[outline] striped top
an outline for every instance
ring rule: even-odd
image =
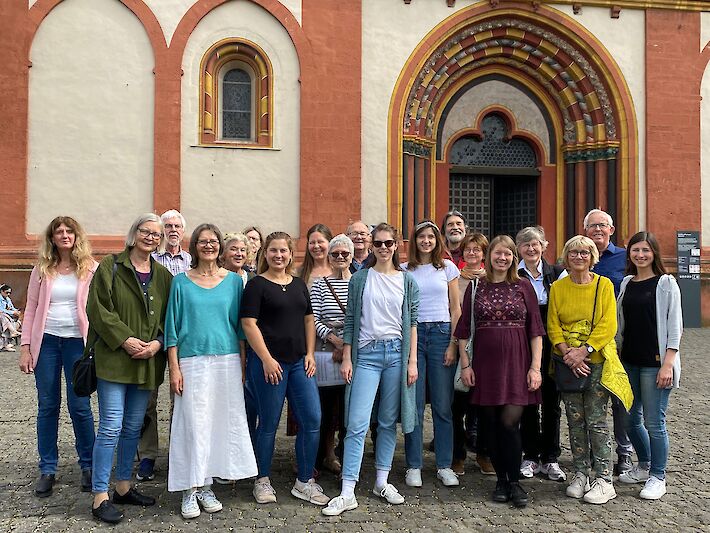
[[[324,340],[333,330],[335,325],[340,325],[336,329],[335,334],[341,338],[343,334],[343,325],[345,315],[335,298],[326,284],[323,278],[319,278],[313,284],[310,291],[311,304],[314,316],[316,331],[318,337]],[[328,277],[328,281],[333,288],[344,308],[347,307],[349,280],[343,279],[336,279]]]

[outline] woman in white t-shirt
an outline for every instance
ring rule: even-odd
[[[81,490],[87,492],[91,490],[92,470],[92,456],[95,437],[93,415],[88,397],[76,397],[72,384],[72,371],[74,363],[82,357],[88,330],[86,307],[88,291],[97,264],[92,257],[90,245],[83,230],[76,220],[66,215],[53,219],[41,238],[38,263],[30,274],[24,325],[21,340],[20,370],[26,374],[34,373],[38,398],[37,432],[40,476],[34,487],[36,497],[47,497],[52,493],[58,461],[57,437],[61,403],[61,373],[65,375],[67,404],[74,431],[79,465],[82,469]]]
[[[414,431],[405,435],[405,452],[407,467],[405,481],[408,486],[422,487],[422,429],[427,390],[432,408],[437,476],[445,486],[459,486],[458,477],[451,468],[453,451],[453,431],[452,408],[457,355],[457,341],[451,335],[461,314],[458,281],[460,274],[453,262],[443,258],[444,246],[439,228],[431,220],[424,220],[414,228],[410,242],[409,262],[401,264],[403,268],[413,275],[419,287],[420,295],[417,329],[417,358],[419,378],[416,385],[416,401],[418,424]]]

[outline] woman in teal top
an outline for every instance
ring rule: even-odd
[[[168,355],[171,391],[176,395],[171,430],[169,462],[168,491],[183,491],[181,514],[185,519],[199,516],[201,508],[210,513],[222,510],[222,505],[211,490],[212,478],[217,477],[233,480],[251,477],[257,474],[256,463],[248,429],[243,392],[243,369],[244,338],[240,327],[239,312],[244,283],[240,277],[220,266],[220,258],[225,244],[218,228],[211,224],[202,224],[195,229],[190,240],[191,269],[174,277],[166,316],[165,339]]]

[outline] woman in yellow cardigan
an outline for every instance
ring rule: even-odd
[[[609,279],[589,271],[599,260],[598,251],[593,241],[583,236],[576,236],[568,240],[563,250],[563,262],[570,275],[554,283],[550,290],[548,314],[548,334],[556,355],[563,357],[564,362],[577,377],[589,376],[589,386],[582,392],[563,392],[562,397],[565,404],[575,473],[566,491],[566,495],[596,504],[603,504],[617,496],[612,483],[611,456],[611,440],[606,418],[610,393],[619,397],[628,409],[631,401],[631,390],[625,373],[617,355],[614,340],[617,328],[614,287]],[[593,471],[593,478],[590,486],[590,466]],[[592,460],[590,465],[590,447]]]

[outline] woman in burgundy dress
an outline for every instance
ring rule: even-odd
[[[456,328],[455,337],[459,339],[459,352],[461,359],[461,380],[472,388],[470,402],[480,406],[480,415],[485,417],[490,429],[487,433],[497,480],[493,501],[504,503],[511,500],[516,507],[524,507],[528,502],[527,494],[519,484],[519,470],[522,451],[519,424],[525,405],[540,403],[542,337],[544,330],[534,290],[528,279],[520,279],[517,273],[518,257],[514,242],[509,236],[497,236],[490,242],[485,259],[486,276],[480,280],[474,296],[470,285],[465,294],[462,317]]]

